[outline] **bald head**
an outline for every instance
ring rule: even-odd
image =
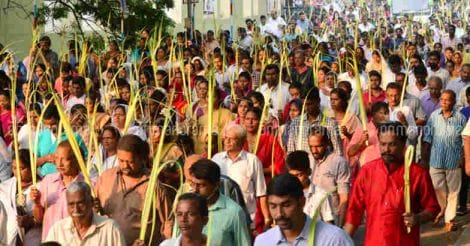
[[[189,170],[193,164],[203,158],[200,155],[194,154],[189,156],[185,159],[184,168],[184,176],[186,180],[189,180],[190,176],[190,172]]]

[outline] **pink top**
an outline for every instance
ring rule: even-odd
[[[62,177],[59,173],[54,173],[46,176],[41,182],[40,190],[41,196],[41,204],[45,209],[43,220],[42,235],[42,239],[45,240],[47,236],[48,230],[52,227],[54,223],[68,216],[67,208],[66,193],[66,188],[63,182]],[[84,179],[81,173],[75,177],[74,181],[83,181]]]
[[[7,111],[0,108],[0,121],[2,129],[4,140],[7,146],[13,141],[12,129],[13,121],[12,123],[11,111]],[[23,123],[26,117],[25,113],[21,107],[17,107],[16,110],[16,117],[18,126]]]
[[[367,125],[368,137],[368,146],[361,151],[359,155],[359,161],[361,168],[365,164],[371,161],[382,157],[379,148],[378,133],[377,129],[371,120]],[[352,145],[358,144],[360,140],[363,133],[362,127],[357,127],[357,129],[354,133],[352,137],[348,146],[348,150]]]

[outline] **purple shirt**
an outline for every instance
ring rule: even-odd
[[[433,111],[440,108],[439,98],[437,101],[433,101],[433,100],[430,95],[429,91],[427,91],[421,98],[421,104],[425,113],[426,113],[427,118],[429,119],[430,116]]]
[[[59,173],[54,173],[46,176],[41,182],[40,190],[41,196],[41,204],[45,210],[43,220],[43,228],[42,239],[44,240],[46,237],[50,228],[51,228],[54,223],[68,216],[66,196],[66,187],[63,182],[62,177]],[[81,173],[75,177],[74,181],[83,181],[84,179]]]

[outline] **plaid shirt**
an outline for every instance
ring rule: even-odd
[[[338,126],[335,120],[320,113],[317,118],[313,122],[309,122],[307,115],[304,116],[304,120],[302,132],[302,139],[301,146],[297,146],[298,144],[298,137],[300,125],[300,116],[293,120],[290,127],[287,148],[287,153],[289,153],[298,150],[303,150],[310,154],[310,149],[308,143],[308,138],[310,133],[310,129],[314,126],[322,126],[326,128],[333,147],[333,152],[339,154],[337,155],[343,156],[342,142],[340,137],[339,130]]]

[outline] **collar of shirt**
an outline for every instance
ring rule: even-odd
[[[209,211],[213,211],[221,209],[225,209],[226,207],[226,199],[227,199],[224,195],[220,194],[217,200],[213,205],[208,208]]]
[[[301,232],[296,238],[294,242],[304,240],[308,240],[310,228],[312,221],[310,217],[306,215],[304,215],[306,219],[304,226]],[[284,236],[280,228],[279,227],[275,227],[277,228],[276,238],[278,239],[277,241],[277,245],[283,244],[284,243],[288,243],[287,239]],[[296,245],[296,243],[292,244],[295,245]]]
[[[324,155],[322,159],[317,161],[318,160],[315,160],[315,164],[318,165],[320,165],[327,160],[331,153],[331,152],[328,147],[327,150],[326,150]]]
[[[451,115],[447,118],[451,118],[455,115],[456,111],[454,108],[451,112]],[[443,115],[443,112],[441,108],[440,108],[438,112],[438,114]]]
[[[64,189],[65,188],[66,188],[63,182],[63,179],[61,174],[60,173],[56,173],[52,180],[54,182],[60,182]],[[73,181],[73,182],[78,181],[83,181],[84,179],[84,178],[81,172],[79,172],[79,174],[75,176],[74,180]]]
[[[88,236],[94,234],[96,230],[104,225],[106,221],[106,218],[93,213],[92,223],[85,234],[82,238],[82,240],[86,238]],[[68,231],[70,231],[78,237],[79,237],[77,229],[76,229],[72,219],[73,218],[69,217],[67,218],[67,222],[65,225],[65,229]]]
[[[390,167],[387,167],[387,165],[383,159],[381,158],[382,167],[384,172],[388,175],[390,175],[396,171],[400,170],[400,169],[404,166],[402,162],[402,164],[393,163],[388,166]]]
[[[240,152],[235,159],[236,160],[232,160],[229,156],[227,151],[224,152],[223,157],[224,159],[228,159],[232,161],[232,162],[236,162],[238,161],[247,159],[246,155],[246,151],[245,150],[241,150]]]

